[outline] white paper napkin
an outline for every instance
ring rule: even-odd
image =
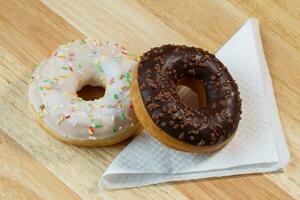
[[[281,169],[288,163],[289,155],[279,117],[274,96],[271,79],[265,59],[260,37],[258,20],[254,19],[249,19],[231,39],[220,49],[216,55],[229,69],[232,75],[237,82],[241,93],[243,111],[241,120],[236,134],[232,141],[222,149],[214,153],[207,154],[187,153],[174,150],[163,145],[147,134],[145,130],[128,145],[118,156],[112,163],[101,178],[99,185],[108,189],[135,187],[164,182],[173,181],[225,176],[241,174],[276,171]],[[189,91],[185,90],[180,95],[186,95]]]

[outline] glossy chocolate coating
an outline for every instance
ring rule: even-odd
[[[190,47],[175,45],[163,45],[165,46],[153,48],[142,56],[138,68],[138,82],[143,102],[149,115],[156,125],[167,134],[177,139],[193,145],[206,146],[214,145],[223,142],[233,134],[235,133],[239,123],[241,112],[241,99],[240,99],[237,85],[224,65],[212,54],[199,48]],[[205,88],[207,99],[207,106],[196,110],[188,107],[182,102],[176,92],[176,88],[178,80],[190,77],[200,79]]]

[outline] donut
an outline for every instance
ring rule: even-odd
[[[175,149],[190,152],[210,152],[218,150],[231,140],[239,124],[241,112],[241,101],[237,85],[225,66],[212,54],[199,48],[168,44],[163,46],[154,48],[142,55],[138,66],[134,69],[131,90],[132,101],[139,120],[142,125],[152,136],[165,145]],[[206,105],[196,109],[188,106],[181,100],[176,91],[176,87],[182,82],[191,83],[192,78],[203,85],[206,100]],[[189,84],[195,88],[200,88],[193,84]]]
[[[130,90],[132,71],[137,64],[138,58],[132,54],[128,53],[124,48],[119,45],[110,43],[102,43],[97,40],[75,40],[75,41],[62,45],[39,64],[33,74],[31,82],[29,86],[29,100],[41,124],[51,135],[60,140],[71,144],[85,146],[100,146],[111,145],[122,141],[140,130],[140,126],[134,112],[130,96]],[[95,86],[100,86],[105,88],[104,96],[98,99],[86,101],[79,97],[76,92],[86,85]]]

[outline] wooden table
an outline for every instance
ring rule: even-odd
[[[0,199],[150,199],[300,199],[300,134],[300,89],[300,1],[287,0],[245,1],[239,0],[219,1],[175,0],[161,1],[115,0],[111,1],[91,0],[0,0],[0,168]],[[273,173],[262,175],[239,176],[162,184],[139,188],[111,191],[96,191],[96,185],[102,173],[128,142],[111,147],[99,148],[80,148],[64,144],[50,137],[38,124],[28,106],[27,90],[30,76],[38,63],[60,44],[78,38],[90,37],[116,42],[139,54],[148,50],[149,48],[167,43],[173,43],[200,46],[213,52],[218,50],[251,15],[260,19],[262,36],[266,57],[271,73],[278,105],[291,156],[291,160],[284,173]]]

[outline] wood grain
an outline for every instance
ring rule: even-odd
[[[29,199],[27,198],[39,199],[43,198],[44,199],[80,199],[78,195],[75,193],[56,177],[43,166],[33,158],[22,148],[14,141],[8,136],[2,132],[0,132],[0,154],[1,158],[0,162],[1,166],[0,171],[0,199]]]
[[[88,199],[219,199],[300,199],[300,136],[296,134],[300,129],[300,67],[299,54],[300,42],[299,37],[300,9],[299,2],[290,0],[246,1],[233,0],[227,1],[182,1],[178,0],[158,1],[140,1],[136,0],[122,1],[75,0],[71,1],[39,0],[0,0],[0,128],[0,199],[75,199],[79,198]],[[192,181],[185,181],[124,190],[106,191],[95,188],[100,176],[111,162],[128,142],[116,146],[101,148],[81,148],[63,144],[47,135],[34,119],[33,114],[28,107],[27,90],[29,79],[37,63],[46,56],[60,44],[78,38],[92,37],[116,42],[139,54],[152,47],[167,43],[183,44],[200,46],[213,52],[217,51],[245,21],[250,16],[256,16],[260,19],[262,36],[266,57],[271,73],[277,101],[291,156],[291,161],[284,173],[240,176]]]

